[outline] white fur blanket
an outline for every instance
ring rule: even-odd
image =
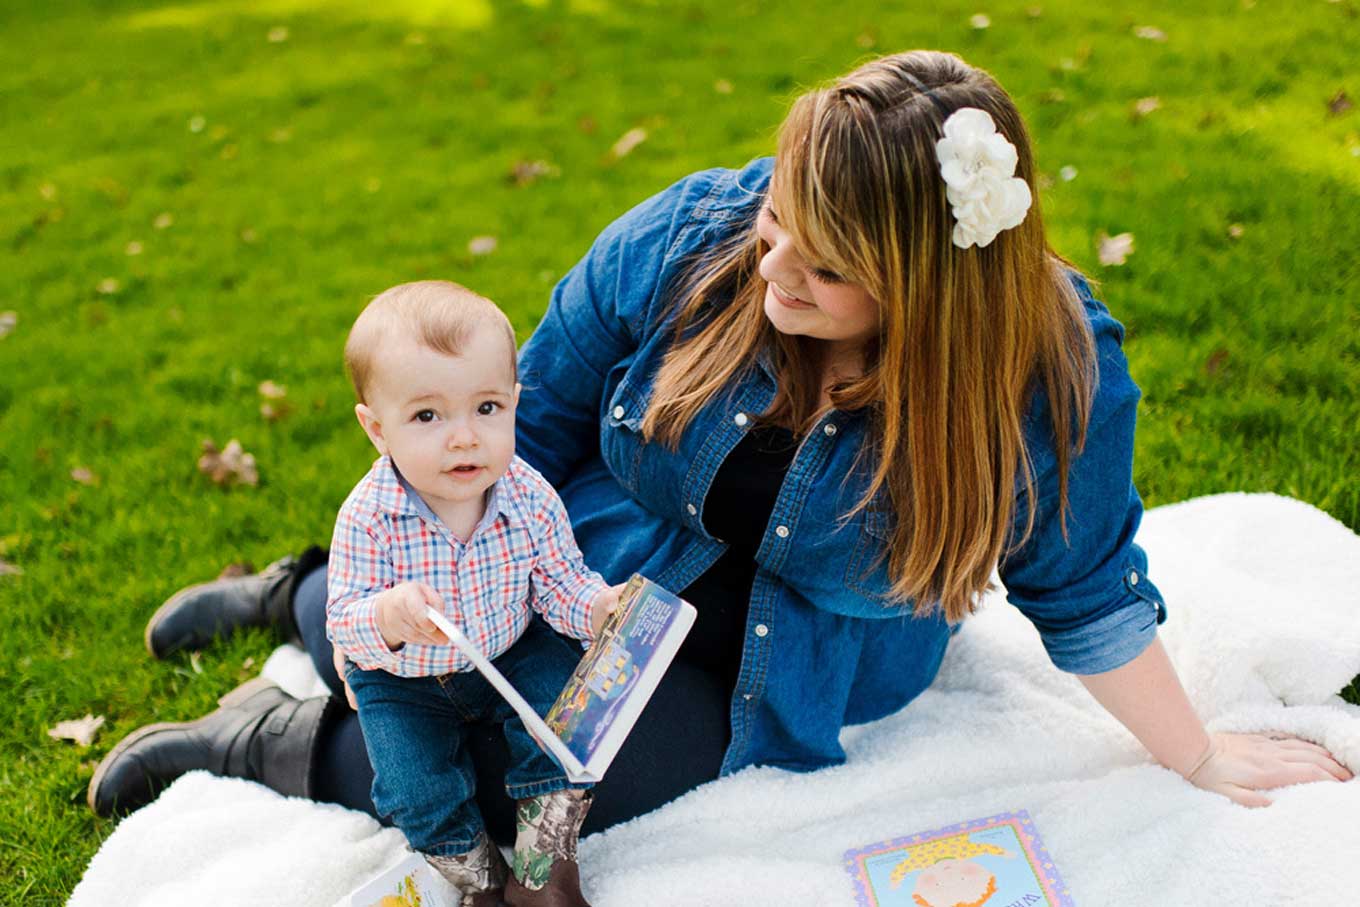
[[[1139,745],[1089,697],[1076,679],[1052,669],[1031,626],[998,596],[956,636],[934,685],[901,713],[844,733],[848,764],[808,775],[756,768],[705,786],[652,814],[584,840],[580,851],[585,892],[596,907],[729,905],[783,907],[854,904],[841,856],[848,848],[1017,809],[1028,810],[1079,906],[1357,904],[1360,877],[1360,783],[1323,783],[1278,790],[1270,807],[1253,811],[1198,790],[1153,763]],[[1319,742],[1355,771],[1360,769],[1360,711],[1336,695],[1360,670],[1360,538],[1324,513],[1294,500],[1268,495],[1227,494],[1155,509],[1147,514],[1139,537],[1171,613],[1160,633],[1200,714],[1214,730],[1283,729]],[[74,907],[97,905],[277,905],[329,907],[403,854],[402,836],[355,812],[277,796],[257,785],[195,773],[179,780],[154,803],[122,822],[95,855],[69,903]]]

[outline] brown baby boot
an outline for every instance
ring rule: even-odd
[[[498,848],[481,832],[473,848],[463,854],[441,855],[422,854],[426,861],[448,881],[462,896],[460,907],[499,907],[503,904],[502,895],[508,874],[508,867]]]
[[[577,852],[578,835],[592,799],[588,791],[560,790],[533,798],[517,801],[517,835],[510,877],[506,883],[504,900],[507,907],[590,907],[580,891]]]

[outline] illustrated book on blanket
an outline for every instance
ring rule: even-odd
[[[441,613],[431,607],[429,617],[509,702],[545,751],[555,759],[573,782],[599,782],[651,696],[697,616],[693,606],[638,573],[633,575],[622,590],[619,603],[586,653],[545,720],[539,716],[480,651]]]
[[[1072,900],[1027,811],[1019,810],[898,838],[850,850],[844,856],[860,907],[952,907],[959,904],[995,905],[1001,907],[1072,907]]]

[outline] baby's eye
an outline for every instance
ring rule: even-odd
[[[477,409],[478,414],[486,416],[492,415],[500,408],[500,404],[493,401],[487,401],[480,403]]]
[[[426,423],[433,421],[436,416],[435,412],[430,409],[423,409],[414,414],[414,419],[419,422]]]

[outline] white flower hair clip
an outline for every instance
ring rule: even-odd
[[[966,107],[955,110],[946,120],[943,127],[945,137],[935,143],[942,176],[947,185],[946,194],[956,221],[952,236],[953,243],[964,250],[972,246],[987,247],[1001,231],[1020,225],[1032,204],[1032,191],[1023,179],[1014,176],[1018,161],[1016,147],[999,133],[991,116],[980,108]]]

